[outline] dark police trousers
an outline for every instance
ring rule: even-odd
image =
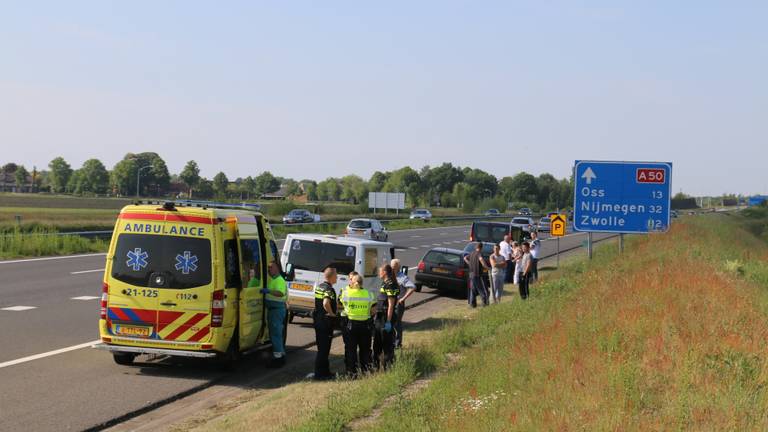
[[[346,336],[345,343],[345,364],[347,374],[356,375],[360,372],[363,373],[370,371],[371,353],[371,330],[373,326],[373,319],[363,321],[348,320],[345,329]]]
[[[403,336],[403,318],[405,310],[405,305],[397,302],[395,310],[397,317],[397,321],[392,323],[393,327],[394,335],[394,344],[396,348],[402,346]]]
[[[318,317],[314,317],[314,325],[317,347],[317,353],[315,361],[315,369],[314,373],[316,378],[326,378],[332,376],[330,369],[329,360],[333,331],[332,320],[326,317]]]
[[[388,332],[384,330],[384,328],[386,321],[386,314],[378,314],[374,322],[373,358],[373,365],[377,370],[381,364],[381,357],[383,353],[383,366],[385,370],[394,362],[395,355],[394,334],[394,323],[397,318],[393,315],[392,324],[392,330]]]

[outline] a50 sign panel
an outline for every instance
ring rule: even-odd
[[[637,233],[660,232],[668,230],[670,222],[672,164],[668,162],[623,162],[601,161],[576,161],[574,168],[575,181],[574,200],[574,229],[578,231],[624,233]]]

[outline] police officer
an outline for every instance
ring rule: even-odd
[[[373,322],[372,316],[375,312],[376,298],[364,288],[362,275],[356,274],[351,279],[351,284],[349,288],[345,289],[340,299],[347,316],[345,347],[345,362],[347,374],[354,377],[361,373],[365,373],[370,369],[371,333]]]
[[[336,377],[330,372],[329,357],[333,333],[333,324],[334,320],[337,316],[337,296],[333,286],[337,281],[337,272],[335,268],[329,267],[324,270],[324,281],[315,288],[315,308],[313,313],[313,317],[317,348],[317,353],[315,363],[314,379],[319,380],[327,380]]]
[[[267,309],[269,332],[273,350],[273,357],[268,367],[282,367],[285,363],[284,326],[287,310],[286,306],[287,294],[287,287],[285,279],[281,275],[280,269],[277,262],[273,261],[268,268],[268,274],[267,287],[259,291],[265,295],[265,304]]]
[[[347,310],[344,306],[339,313],[339,326],[341,329],[342,335],[342,339],[345,345],[348,343],[349,331],[348,319],[347,314]],[[354,283],[355,277],[359,274],[355,271],[352,271],[348,276],[349,285],[346,286],[341,289],[338,296],[340,302],[346,291],[349,290]]]
[[[403,318],[405,310],[405,301],[415,292],[416,288],[415,284],[410,280],[407,274],[403,272],[401,274],[401,263],[399,259],[396,258],[391,260],[391,266],[395,275],[397,283],[398,283],[400,292],[397,302],[396,311],[396,320],[394,324],[394,338],[395,348],[401,348],[403,339]]]
[[[379,368],[381,364],[381,355],[384,354],[383,365],[385,370],[389,367],[394,360],[394,344],[393,323],[397,318],[395,309],[398,295],[399,297],[399,287],[391,266],[387,264],[380,268],[379,275],[382,281],[382,285],[377,298],[377,310],[374,322],[375,327],[373,347],[373,363],[375,368]]]

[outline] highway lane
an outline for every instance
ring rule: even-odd
[[[150,404],[208,384],[223,376],[211,364],[185,360],[182,367],[167,361],[148,363],[138,367],[121,367],[114,364],[108,353],[90,349],[81,349],[11,366],[0,368],[0,430],[31,429],[38,430],[83,429],[142,408]],[[36,309],[15,312],[0,310],[0,343],[4,348],[0,355],[0,363],[97,339],[98,300],[71,300],[72,296],[99,296],[102,274],[98,272],[70,274],[74,272],[94,270],[104,266],[104,256],[92,256],[67,259],[0,264],[0,308],[16,305],[36,306]],[[414,267],[426,250],[435,246],[462,248],[468,240],[468,226],[391,232],[391,239],[400,249],[397,254],[407,266]],[[314,341],[314,336],[309,320],[299,319],[289,327],[288,350],[295,350]],[[561,239],[561,249],[578,246],[584,238],[582,234]],[[415,303],[435,295],[434,291],[426,288],[412,298]],[[548,254],[554,250],[554,242],[545,241],[543,253]],[[246,360],[247,368],[259,368],[254,359]]]

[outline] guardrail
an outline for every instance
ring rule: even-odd
[[[52,236],[79,236],[89,238],[109,238],[112,234],[114,230],[101,230],[99,231],[82,231],[64,232],[42,233],[32,234],[34,233],[19,233],[23,236],[33,235]],[[460,216],[436,217],[431,218],[430,221],[461,221],[505,219],[510,219],[513,215],[500,215],[496,216],[476,215],[462,215]],[[328,221],[301,223],[292,223],[286,224],[281,222],[275,223],[270,223],[271,226],[292,227],[334,225],[347,224],[353,218],[348,219]],[[395,219],[378,219],[383,224],[387,224],[392,222],[407,221],[413,221],[418,223],[418,219],[400,218]],[[1,237],[7,237],[17,235],[10,232],[0,236]]]

